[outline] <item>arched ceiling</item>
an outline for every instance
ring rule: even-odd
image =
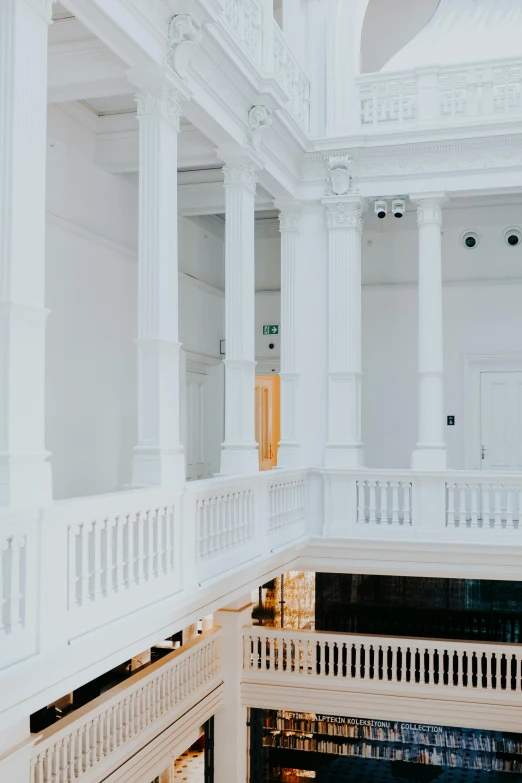
[[[361,73],[378,71],[417,34],[427,23],[433,15],[440,0],[369,0],[363,27],[361,43]]]

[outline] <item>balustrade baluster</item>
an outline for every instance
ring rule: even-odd
[[[133,516],[135,555],[135,580],[137,584],[141,584],[143,582],[144,574],[144,546],[143,523],[143,516],[140,511]]]
[[[366,496],[366,481],[357,481],[357,493],[358,515],[358,523],[362,524],[366,523],[366,504],[365,500]]]
[[[376,490],[377,482],[372,481],[367,482],[369,490],[369,523],[376,523]]]
[[[389,680],[392,682],[397,682],[397,655],[398,647],[394,645],[390,645],[390,654],[388,660],[390,660],[390,673]]]
[[[77,525],[69,525],[67,529],[68,541],[67,559],[68,573],[68,607],[70,611],[76,606],[80,606],[79,596],[79,592],[77,588],[77,551],[76,547],[77,537]],[[2,568],[2,558],[0,555],[0,596],[1,596],[3,587]],[[0,629],[2,620],[0,612]]]
[[[392,491],[391,494],[391,524],[400,524],[399,511],[399,482],[393,481],[388,483]]]
[[[458,494],[458,508],[459,512],[458,521],[459,527],[467,527],[467,484],[463,483],[457,484]]]
[[[24,537],[12,535],[10,543],[10,552],[11,552],[10,565],[9,607],[10,605],[9,620],[11,632],[15,631],[19,625],[22,625],[22,617],[21,604],[22,594],[20,582],[21,571],[20,567],[21,551],[24,544]],[[4,585],[0,585],[1,591]]]
[[[271,672],[273,672],[275,668],[275,637],[268,637],[267,640],[269,647],[269,658],[268,667]]]
[[[478,498],[479,488],[478,484],[469,484],[470,501],[471,513],[470,518],[470,522],[472,527],[478,527]]]
[[[456,483],[447,483],[447,514],[446,518],[447,522],[447,526],[455,526],[455,493]]]
[[[92,591],[92,599],[95,601],[102,597],[101,570],[101,548],[102,526],[101,520],[94,520],[92,523],[92,539],[93,547],[91,569],[91,576],[93,588]],[[105,526],[109,524],[109,520],[105,520]]]
[[[87,524],[85,521],[81,526],[81,605],[83,606],[88,603],[90,594],[89,583],[89,534]]]
[[[388,482],[384,481],[378,481],[377,484],[379,488],[380,494],[380,523],[388,523],[388,504],[387,500]]]
[[[104,519],[105,539],[105,595],[108,596],[112,594],[115,590],[114,575],[115,546],[113,524],[114,526],[114,518],[109,518]],[[102,588],[103,586],[103,579],[102,581]]]
[[[511,485],[507,485],[505,489],[506,489],[506,527],[513,527],[514,511],[513,513],[514,497],[515,487]]]
[[[124,565],[123,542],[123,521],[119,514],[114,517],[115,551],[115,577],[113,585],[113,591],[121,592],[124,585]],[[108,521],[107,528],[107,535],[109,535],[110,521]],[[112,529],[110,534],[113,535]]]
[[[494,521],[495,527],[502,527],[502,485],[497,484],[493,486],[494,494]]]
[[[361,646],[355,642],[354,647],[349,650],[351,657],[351,650],[354,649],[354,656],[353,677],[357,680],[361,678],[361,664],[360,660],[361,650]],[[350,675],[352,671],[351,661],[350,662]]]
[[[401,487],[403,491],[403,505],[404,509],[403,524],[406,525],[411,525],[411,505],[410,501],[411,485],[409,482],[400,482]]]
[[[488,484],[482,484],[481,488],[482,492],[481,494],[482,504],[481,511],[482,523],[482,527],[491,526],[490,509],[490,498],[491,486]]]

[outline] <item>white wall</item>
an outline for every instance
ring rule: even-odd
[[[137,189],[117,177],[107,174],[59,143],[49,148],[47,188],[46,305],[50,311],[47,326],[46,397],[46,445],[51,454],[55,499],[114,491],[129,482],[132,450],[136,440],[136,364],[134,339],[136,335],[136,293]]]
[[[46,447],[51,453],[55,499],[116,491],[130,482],[132,454],[136,441],[136,384],[138,191],[135,184],[101,170],[85,157],[54,138],[48,150],[46,276],[46,305],[50,311],[47,326],[46,406]],[[179,218],[179,265],[181,273],[179,286],[180,338],[185,350],[203,357],[219,358],[219,342],[224,336],[224,295],[212,286],[222,284],[224,260],[222,230],[209,221],[203,223]],[[222,438],[219,411],[222,406],[223,382],[221,369],[210,366],[208,372],[209,463],[217,471]]]
[[[367,466],[407,468],[416,441],[417,393],[417,257],[418,235],[414,213],[408,213],[401,223],[390,217],[382,221],[367,215],[363,240],[363,434]],[[464,468],[463,444],[463,360],[466,355],[522,353],[522,247],[510,248],[504,243],[503,234],[507,227],[521,224],[521,206],[508,204],[496,207],[453,207],[443,212],[443,244],[445,367],[445,415],[455,414],[455,427],[446,427],[450,468]],[[273,353],[267,350],[268,339],[259,335],[262,323],[279,323],[280,304],[278,294],[271,292],[256,295],[256,353],[258,357],[279,355],[279,342]],[[467,230],[476,230],[480,236],[479,247],[469,251],[461,244],[461,236]],[[314,327],[314,302],[309,305],[309,326],[312,340]],[[318,361],[311,350],[310,363],[313,367]]]

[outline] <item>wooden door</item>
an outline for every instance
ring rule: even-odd
[[[522,471],[522,372],[481,372],[480,397],[481,456],[480,463],[482,470],[492,472]]]
[[[279,439],[279,375],[275,376],[256,376],[255,389],[255,416],[256,438],[258,445],[260,470],[269,470],[277,465],[277,454]]]

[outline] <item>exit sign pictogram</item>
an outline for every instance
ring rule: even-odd
[[[278,335],[279,333],[279,325],[263,325],[263,335]]]

